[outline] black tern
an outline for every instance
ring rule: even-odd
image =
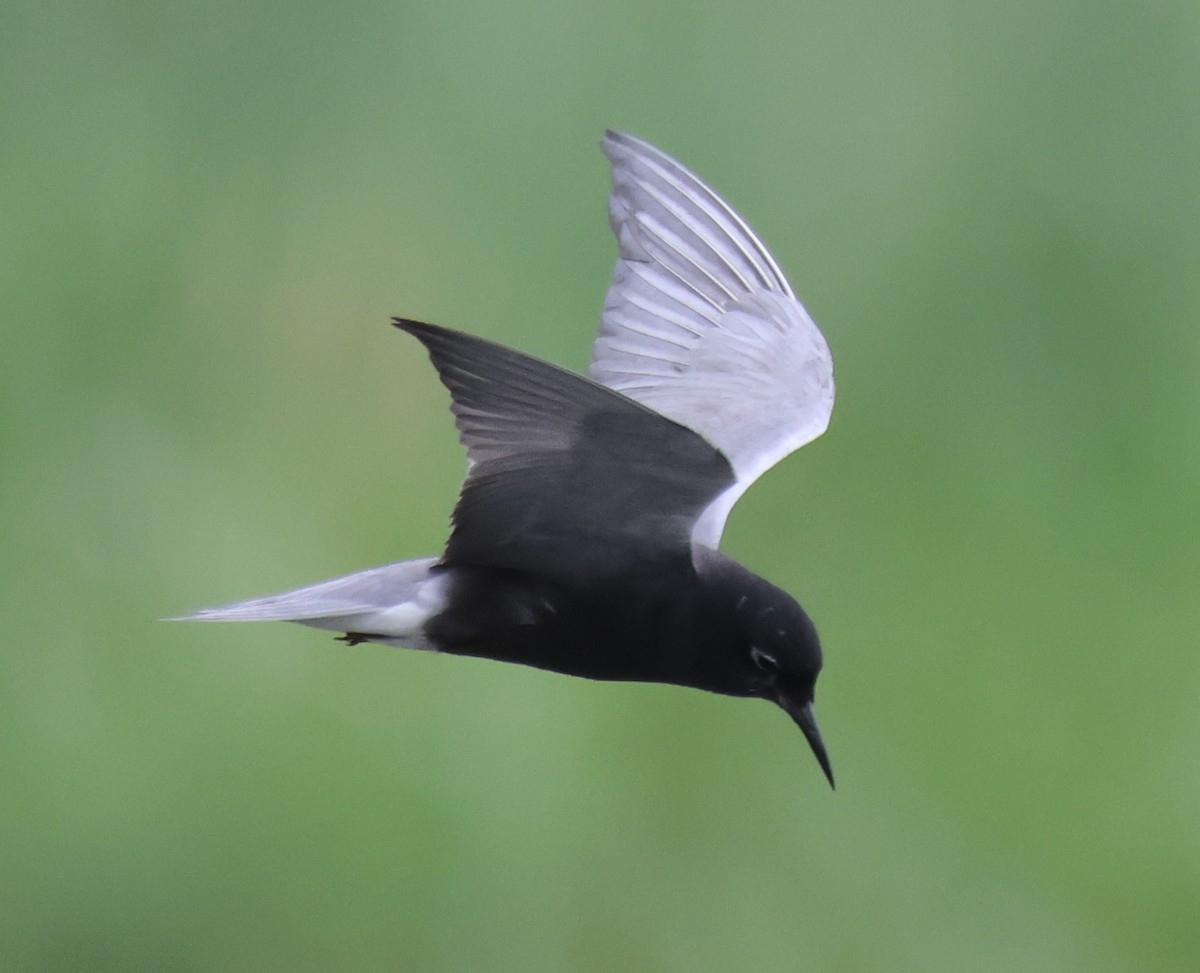
[[[398,317],[392,323],[424,344],[449,396],[468,464],[444,553],[362,571],[269,597],[203,610],[186,618],[207,621],[284,620],[338,632],[347,643],[370,642],[513,662],[591,679],[659,682],[775,702],[798,724],[832,787],[833,772],[813,714],[814,687],[823,662],[817,631],[795,599],[717,550],[726,519],[736,500],[764,471],[826,430],[835,397],[829,346],[766,248],[738,214],[690,170],[641,139],[610,130],[600,143],[613,168],[609,212],[619,254],[586,377],[469,334]]]

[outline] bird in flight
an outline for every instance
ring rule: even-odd
[[[832,360],[825,338],[796,297],[771,254],[737,213],[690,170],[643,140],[610,130],[600,144],[613,169],[609,213],[619,252],[586,378],[483,338],[399,317],[392,323],[424,344],[446,388],[469,465],[443,555],[389,564],[271,596],[197,612],[186,619],[208,621],[289,621],[337,632],[350,644],[370,642],[506,661],[593,679],[659,682],[775,702],[798,724],[831,786],[834,776],[813,712],[814,686],[823,661],[813,621],[791,596],[718,551],[724,524],[734,503],[764,471],[826,430],[834,399]]]

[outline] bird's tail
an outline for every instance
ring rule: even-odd
[[[168,620],[177,621],[289,621],[329,630],[361,634],[364,638],[422,648],[421,630],[424,621],[444,607],[445,595],[444,575],[430,573],[438,558],[428,557],[373,568],[274,595],[202,610]]]

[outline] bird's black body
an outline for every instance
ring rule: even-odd
[[[733,696],[764,696],[769,681],[750,651],[756,640],[766,647],[792,638],[799,649],[796,661],[808,676],[808,692],[821,666],[820,647],[811,621],[791,597],[719,553],[708,551],[701,562],[701,572],[693,569],[691,559],[662,560],[593,586],[568,585],[521,572],[483,567],[445,567],[453,576],[447,608],[426,624],[425,632],[441,651],[518,663],[591,679],[671,683]]]
[[[730,206],[684,167],[642,141],[610,131],[602,144],[614,167],[610,217],[620,251],[587,378],[472,335],[402,318],[392,323],[422,341],[451,397],[451,406],[470,467],[452,516],[452,529],[441,559],[419,558],[196,614],[208,620],[288,620],[341,632],[348,643],[370,641],[513,662],[591,679],[659,682],[776,702],[799,724],[831,784],[833,776],[811,708],[823,657],[814,625],[794,598],[716,551],[727,514],[739,495],[767,468],[825,430],[833,402],[832,360],[827,345],[765,248]]]
[[[671,683],[728,695],[766,697],[782,705],[802,727],[831,783],[833,778],[811,712],[814,684],[823,662],[815,627],[792,597],[718,552],[694,543],[690,529],[705,508],[735,481],[724,455],[693,431],[602,385],[480,338],[412,320],[395,319],[396,326],[421,340],[451,395],[458,427],[472,464],[452,518],[453,530],[437,571],[449,575],[446,608],[425,623],[424,634],[439,651],[520,663],[587,678]]]

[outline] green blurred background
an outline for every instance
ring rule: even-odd
[[[8,5],[0,34],[0,298],[4,322],[0,427],[0,967],[16,970],[1195,970],[1200,967],[1200,390],[1200,8],[1193,2],[817,3],[300,3]],[[606,125],[639,133],[694,167],[750,219],[785,268],[833,346],[841,395],[829,434],[767,475],[734,512],[725,549],[802,599],[827,646],[818,710],[840,785],[830,794],[794,725],[770,706],[665,687],[596,684],[479,661],[340,644],[296,626],[168,626],[156,618],[438,550],[464,465],[442,390],[421,348],[386,325],[400,312],[472,331],[583,368],[615,253],[606,225],[607,168],[595,144]]]

